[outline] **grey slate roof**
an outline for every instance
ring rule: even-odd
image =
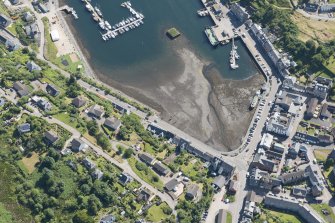
[[[149,165],[151,165],[155,159],[155,158],[150,155],[146,153],[142,153],[138,155],[141,160],[145,163]]]
[[[101,107],[97,105],[92,105],[94,106],[91,106],[89,110],[89,114],[90,114],[98,118],[101,118],[103,116],[104,112]]]
[[[24,123],[20,125],[19,124],[17,128],[20,133],[23,133],[30,132],[31,128],[30,124],[28,123]]]
[[[110,118],[106,118],[104,124],[106,126],[114,130],[114,131],[118,129],[121,125],[121,121],[118,119],[114,117],[108,117]]]
[[[25,96],[29,94],[29,90],[28,86],[25,85],[18,81],[17,81],[13,84],[13,88],[16,90],[20,97],[21,97]]]
[[[56,133],[50,130],[51,131],[47,131],[44,136],[51,144],[57,141],[58,139],[58,137]]]
[[[220,175],[216,177],[213,182],[213,185],[219,188],[221,188],[225,185],[225,181],[226,181],[224,176]]]
[[[84,98],[77,96],[79,97],[77,97],[72,100],[72,104],[76,107],[79,108],[85,105],[86,104],[86,100]]]
[[[172,191],[179,183],[177,179],[173,178],[173,179],[166,183],[165,185],[165,189],[168,191]]]
[[[168,174],[169,170],[161,164],[158,162],[157,162],[153,165],[153,169],[159,174],[164,176]]]
[[[189,185],[186,195],[188,197],[193,199],[193,198],[197,197],[197,196],[199,192],[199,186],[196,184],[192,184],[190,185]]]
[[[26,67],[27,65],[27,67],[30,72],[35,71],[40,71],[42,70],[40,66],[39,66],[33,61],[28,61]]]

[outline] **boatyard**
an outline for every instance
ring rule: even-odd
[[[82,0],[85,4],[86,9],[91,13],[92,13],[92,19],[98,23],[100,28],[104,31],[106,31],[105,33],[101,33],[103,41],[104,40],[105,41],[116,38],[117,36],[136,28],[143,24],[144,24],[144,16],[143,14],[138,12],[134,9],[133,9],[130,1],[123,2],[121,5],[122,7],[126,8],[130,11],[131,15],[127,18],[119,22],[112,26],[111,27],[110,22],[109,22],[103,18],[103,15],[101,11],[97,5],[93,7],[89,0]]]

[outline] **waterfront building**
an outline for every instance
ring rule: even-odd
[[[283,57],[274,46],[270,40],[261,27],[257,24],[254,23],[250,25],[250,29],[252,33],[256,38],[258,42],[259,43],[260,43],[264,50],[266,52],[270,59],[277,68],[280,74],[284,77],[290,74],[288,70],[292,63],[286,58],[288,57]]]
[[[55,42],[59,40],[60,38],[60,36],[58,30],[52,30],[50,33],[51,38],[53,42]]]
[[[264,153],[257,152],[255,155],[253,160],[251,164],[252,167],[255,167],[262,170],[270,172],[275,172],[276,163],[268,158]]]
[[[277,134],[281,136],[288,137],[290,134],[292,130],[292,117],[288,117],[288,116],[284,114],[280,114],[279,112],[275,112],[273,116],[270,119],[266,127],[266,130],[275,134]]]
[[[266,149],[270,149],[272,145],[273,141],[273,135],[269,134],[270,133],[266,133],[264,134],[263,135],[260,143],[260,147]]]
[[[231,10],[240,21],[241,22],[243,23],[248,20],[250,16],[249,15],[243,7],[242,7],[237,3],[233,3],[231,6]]]

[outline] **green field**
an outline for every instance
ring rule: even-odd
[[[323,217],[326,222],[331,223],[335,223],[335,217],[334,213],[329,205],[325,204],[311,204],[310,206],[318,212],[321,217]],[[324,215],[322,212],[322,210],[326,210],[331,214],[327,215]]]
[[[320,162],[324,162],[326,161],[329,154],[330,154],[332,150],[317,149],[316,148],[313,152],[317,161]]]
[[[226,221],[226,223],[232,223],[232,214],[229,212],[227,212]]]
[[[44,26],[44,30],[45,44],[44,55],[47,60],[52,61],[56,60],[58,51],[56,46],[52,41],[50,34],[49,25],[49,21],[47,17],[43,17],[42,19]]]
[[[67,113],[65,112],[61,113],[59,113],[53,116],[55,118],[76,129],[82,134],[84,134],[86,132],[86,128],[79,123],[77,119],[78,118],[72,117]]]
[[[163,212],[163,208],[169,206],[165,203],[163,203],[159,205],[160,206],[155,205],[151,207],[148,209],[148,213],[147,217],[149,221],[154,222],[160,222],[162,220],[167,218],[168,216]]]
[[[75,53],[74,56],[72,56],[78,58],[78,60],[77,61],[73,61],[71,58],[70,54],[66,54],[68,55],[63,55],[56,58],[53,62],[62,69],[63,69],[71,73],[76,73],[78,70],[78,65],[82,65],[81,61],[79,59],[77,55]],[[83,70],[82,68],[81,71]]]
[[[303,222],[299,220],[296,216],[286,213],[275,211],[273,210],[263,209],[263,211],[259,219],[256,220],[255,223],[262,223],[265,221],[267,221],[269,223],[303,223]]]

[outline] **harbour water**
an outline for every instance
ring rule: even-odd
[[[93,21],[91,15],[85,8],[84,4],[79,0],[64,0],[68,5],[76,10],[80,19],[76,20],[71,20],[71,26],[74,27],[76,35],[80,36],[79,41],[83,47],[94,70],[109,79],[122,84],[132,85],[138,87],[149,86],[157,86],[162,82],[169,80],[174,74],[183,68],[183,64],[176,55],[173,43],[164,33],[168,28],[176,27],[188,41],[185,47],[190,48],[201,58],[214,64],[223,77],[227,79],[245,79],[257,73],[258,71],[256,66],[240,41],[234,42],[238,47],[237,51],[240,56],[238,62],[239,68],[235,70],[230,69],[229,62],[231,44],[223,46],[213,47],[209,44],[208,40],[204,33],[205,27],[214,25],[209,17],[199,17],[196,12],[203,7],[200,0],[137,0],[131,1],[133,8],[145,15],[144,24],[138,28],[125,33],[121,36],[106,42],[102,40],[100,30],[97,23]],[[98,6],[101,10],[105,19],[112,25],[130,16],[129,11],[120,6],[123,0],[91,0],[92,6]]]

